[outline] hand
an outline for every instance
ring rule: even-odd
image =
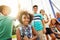
[[[43,33],[46,33],[46,29],[44,27]]]
[[[28,37],[26,36],[25,35],[23,39],[25,40],[28,40]]]

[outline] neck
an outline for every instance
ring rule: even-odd
[[[38,12],[33,12],[36,14]]]
[[[27,27],[29,25],[25,25],[23,24],[24,27]]]
[[[44,16],[46,14],[41,14]]]
[[[43,16],[45,15],[43,14],[42,14]]]

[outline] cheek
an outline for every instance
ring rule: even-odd
[[[27,21],[30,22],[30,19]]]
[[[54,24],[57,22],[53,21],[51,22]]]
[[[9,12],[6,10],[1,11],[4,13],[2,14],[7,14]]]
[[[37,9],[34,9],[34,11],[37,11]]]
[[[37,11],[37,9],[34,10]]]
[[[22,17],[22,22],[24,22],[25,21]]]

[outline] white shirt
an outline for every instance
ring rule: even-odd
[[[48,28],[49,28],[49,22],[47,23],[45,23],[45,27]],[[45,15],[43,16],[45,21],[49,21],[47,19],[47,16]]]

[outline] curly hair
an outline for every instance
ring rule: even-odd
[[[29,14],[30,18],[30,22],[29,22],[30,24],[33,18],[33,15],[29,13],[26,11],[20,11],[22,12],[18,12],[20,13],[19,16],[19,20],[22,25],[22,16],[24,15],[28,16]]]

